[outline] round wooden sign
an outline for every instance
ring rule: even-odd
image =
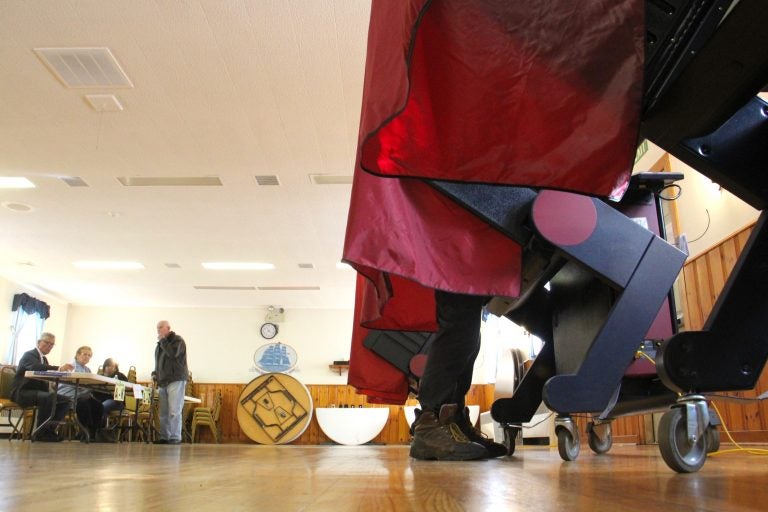
[[[286,444],[298,438],[307,429],[312,417],[312,400],[308,389],[296,379],[283,373],[267,373],[256,378],[246,385],[239,398],[237,409],[237,417],[241,430],[253,441],[260,444]]]

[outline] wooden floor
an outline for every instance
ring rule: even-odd
[[[290,446],[210,445],[155,446],[136,443],[115,445],[70,443],[48,444],[1,440],[0,445],[0,511],[126,510],[179,511],[375,511],[529,510],[544,511],[594,510],[599,511],[768,511],[768,458],[741,454],[711,457],[699,473],[680,476],[668,469],[654,446],[616,445],[608,455],[597,456],[584,451],[576,462],[563,463],[554,448],[520,447],[514,457],[481,462],[431,462],[410,460],[407,446]]]

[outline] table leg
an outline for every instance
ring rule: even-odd
[[[52,421],[55,415],[57,403],[58,403],[57,396],[57,392],[59,384],[59,379],[54,379],[54,387],[51,392],[53,396],[53,401],[50,412],[49,417],[47,418],[33,429],[30,435],[30,440],[35,441],[38,433],[47,425]]]
[[[77,409],[79,389],[79,380],[75,380],[75,392],[73,405],[74,415],[75,421],[80,428],[81,431],[85,433],[85,442],[88,443],[90,442],[90,432],[88,428],[81,422],[77,413]]]

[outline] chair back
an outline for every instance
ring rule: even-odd
[[[222,406],[222,395],[221,390],[217,390],[214,399],[212,414],[214,422],[218,423]]]
[[[137,382],[137,378],[136,367],[134,366],[130,366],[129,369],[127,376],[128,382],[135,383]]]
[[[13,381],[15,377],[16,373],[16,368],[12,366],[3,366],[0,370],[0,398],[2,399],[11,400],[11,393],[13,385]]]
[[[185,395],[190,396],[194,396],[194,383],[193,381],[192,372],[188,372],[188,378],[185,385]]]

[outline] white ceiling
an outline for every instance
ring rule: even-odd
[[[307,175],[317,173],[351,175],[354,164],[370,6],[369,0],[191,0],[187,1],[111,0],[5,0],[0,3],[0,176],[28,176],[36,189],[0,189],[0,203],[24,203],[34,208],[25,214],[0,206],[0,277],[46,291],[72,304],[227,307],[350,308],[354,298],[354,271],[335,268],[341,256],[350,185],[313,185]],[[111,89],[71,89],[59,82],[32,50],[41,47],[109,47],[135,87]],[[123,187],[118,176],[164,177],[219,176],[222,187]],[[80,271],[71,264],[78,260],[126,260],[143,262],[144,271]],[[276,264],[274,271],[214,271],[201,268],[202,261],[256,261]],[[125,111],[96,113],[85,100],[84,94],[115,93]],[[193,286],[318,286],[319,291],[195,290]],[[280,186],[258,186],[254,175],[278,175]],[[72,188],[59,179],[62,175],[81,177],[90,187]],[[298,268],[299,263],[314,263],[314,269]],[[177,263],[181,268],[166,268],[165,263]]]

